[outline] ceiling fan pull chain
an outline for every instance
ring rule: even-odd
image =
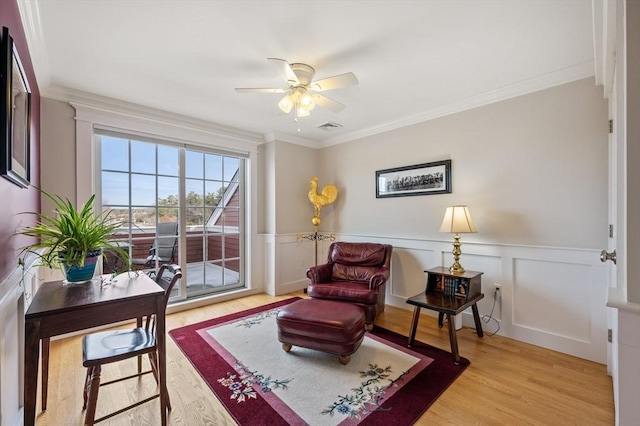
[[[294,121],[297,125],[297,131],[300,132],[301,132],[298,118],[298,109],[297,102],[294,107],[295,108],[294,115]]]

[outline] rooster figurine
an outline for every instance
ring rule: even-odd
[[[327,185],[323,187],[320,194],[317,193],[317,187],[318,177],[312,177],[310,183],[310,190],[308,193],[308,197],[315,210],[315,214],[312,220],[312,225],[317,226],[321,223],[320,215],[320,211],[322,207],[332,204],[336,200],[338,193],[337,188],[333,185]]]

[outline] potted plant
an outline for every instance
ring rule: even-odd
[[[128,265],[128,252],[120,247],[112,238],[114,231],[126,223],[111,217],[111,210],[96,214],[93,210],[94,195],[78,210],[70,200],[56,195],[51,195],[40,188],[40,192],[53,201],[56,207],[55,216],[51,216],[41,213],[27,212],[38,217],[38,221],[34,225],[24,228],[16,233],[37,238],[39,240],[22,248],[21,254],[32,253],[38,257],[42,264],[51,268],[60,268],[65,274],[68,282],[73,282],[87,281],[93,277],[96,263],[104,250],[111,250],[123,259],[124,263]]]

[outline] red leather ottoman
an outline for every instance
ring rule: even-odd
[[[364,312],[362,308],[354,304],[320,299],[303,299],[285,306],[277,315],[278,340],[280,341],[285,352],[289,352],[294,345],[337,355],[344,366],[349,363],[351,354],[355,353],[364,339]]]

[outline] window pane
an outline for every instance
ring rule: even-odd
[[[210,234],[207,239],[208,245],[208,260],[219,260],[223,258],[223,238],[221,234]]]
[[[209,207],[205,207],[204,210],[204,220],[205,220],[204,224],[208,226],[209,225],[211,220],[212,220],[212,216],[214,211],[214,209]]]
[[[186,226],[199,226],[203,225],[204,221],[204,212],[203,208],[194,207],[190,207],[186,209]]]
[[[145,263],[156,240],[157,222],[174,222],[186,224],[186,228],[185,247],[176,246],[175,261],[180,259],[179,252],[186,262],[183,266],[186,279],[181,281],[183,287],[174,292],[171,297],[183,298],[198,297],[214,291],[242,286],[240,267],[243,263],[240,248],[243,231],[238,225],[243,201],[235,194],[241,181],[237,175],[245,160],[199,150],[196,146],[192,149],[133,140],[96,135],[96,141],[101,141],[102,158],[101,169],[101,189],[103,208],[115,207],[117,217],[128,222],[127,226],[115,233],[115,237],[125,240],[133,258],[140,261],[134,268],[147,270],[159,266]],[[185,218],[180,216],[181,208],[185,208]],[[180,162],[184,158],[184,169]],[[185,193],[180,192],[184,184]]]
[[[239,159],[230,157],[224,157],[224,181],[237,181],[238,177],[237,173],[239,168]]]
[[[223,264],[225,265],[224,274],[225,285],[238,284],[240,281],[239,275],[240,265],[240,260],[228,260]]]
[[[178,219],[178,209],[177,207],[165,208],[161,207],[158,209],[159,217],[159,221],[162,222],[179,222]]]
[[[230,193],[232,194],[228,194],[228,198],[225,202],[225,207],[230,207],[239,208],[240,206],[240,196],[239,192],[238,185],[237,183],[232,183],[231,185],[230,183],[231,190],[227,190],[232,192]]]
[[[205,181],[205,191],[206,195],[205,200],[205,205],[213,207],[217,207],[224,193],[224,190],[221,182],[217,181]]]
[[[203,239],[202,230],[201,228],[198,230],[187,230],[186,240],[187,252],[187,264],[193,264],[198,262],[202,262],[203,258]],[[190,278],[188,282],[193,282]]]
[[[239,245],[239,234],[226,234],[224,239],[225,255],[226,259],[233,258],[239,258],[240,254]]]
[[[101,153],[102,169],[109,170],[128,171],[129,167],[128,140],[105,136],[101,136]]]
[[[201,180],[187,179],[185,187],[186,195],[186,200],[187,206],[203,206],[203,199],[202,195],[203,189],[203,181]]]
[[[132,220],[133,224],[132,231],[134,235],[142,233],[151,233],[153,236],[155,233],[155,226],[156,222],[155,209],[153,208],[132,208]]]
[[[224,210],[221,208],[215,208],[209,218],[207,222],[207,228],[209,232],[221,232],[224,221]]]
[[[119,239],[125,239],[127,238],[130,225],[129,224],[129,211],[128,207],[122,208],[114,208],[103,206],[102,209],[103,214],[106,214],[111,220],[115,220],[125,223],[122,227],[116,229],[114,233],[114,238]]]
[[[131,157],[132,155],[131,168],[132,172],[155,174],[156,173],[155,160],[155,144],[136,141],[131,141]]]
[[[179,186],[179,179],[177,178],[160,176],[158,179],[158,205],[171,205],[178,206]]]
[[[230,208],[225,209],[224,220],[225,232],[237,232],[239,224],[239,209]]]
[[[129,176],[128,173],[112,172],[102,172],[102,205],[119,205],[124,206],[129,205],[129,189],[128,180]]]
[[[190,151],[186,151],[186,156],[185,173],[187,178],[203,178],[203,154],[198,152]]]
[[[218,180],[222,180],[222,156],[217,155],[205,154],[205,165],[206,169],[205,176],[206,179]]]
[[[154,176],[131,174],[132,186],[132,191],[131,189],[132,197],[131,204],[139,206],[151,206],[156,204],[155,201],[156,193],[155,178]]]
[[[158,173],[162,175],[175,176],[179,176],[179,149],[175,147],[160,145],[159,144],[157,148],[158,156]]]

